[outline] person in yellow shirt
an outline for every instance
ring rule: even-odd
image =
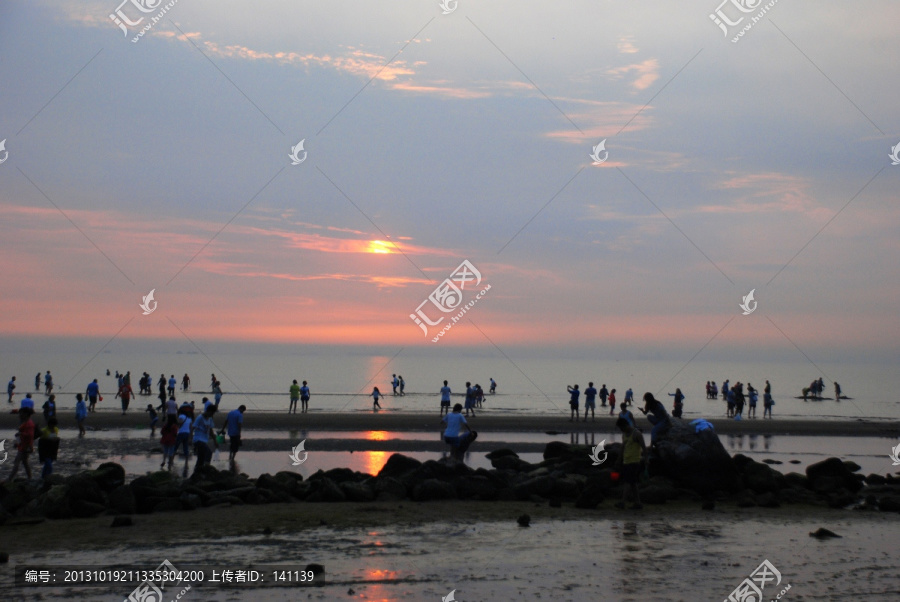
[[[631,509],[642,509],[638,488],[638,484],[647,449],[642,433],[633,426],[624,418],[618,418],[616,424],[623,434],[623,446],[616,467],[624,484],[622,500],[614,505],[618,508],[623,509],[627,500],[629,489],[632,493],[634,503]]]
[[[51,475],[53,470],[53,463],[57,458],[60,441],[59,436],[59,430],[57,426],[57,420],[54,416],[47,420],[47,426],[40,430],[40,438],[38,442],[38,448],[39,460],[43,466],[41,477],[45,479]]]

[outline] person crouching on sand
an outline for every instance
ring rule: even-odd
[[[453,406],[453,411],[447,414],[442,418],[441,422],[447,425],[443,432],[443,438],[444,442],[451,446],[451,458],[459,462],[463,461],[464,455],[470,445],[477,437],[477,432],[472,431],[462,413],[463,406],[458,403]],[[463,427],[469,432],[460,434]]]

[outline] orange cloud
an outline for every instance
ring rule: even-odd
[[[624,76],[634,72],[637,76],[630,84],[637,90],[644,90],[653,84],[659,78],[659,65],[657,59],[648,59],[643,62],[624,66],[608,70],[607,73],[612,79],[617,80],[624,78]]]

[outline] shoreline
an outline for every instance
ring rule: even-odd
[[[244,432],[256,430],[281,431],[385,431],[438,433],[442,427],[437,412],[427,414],[372,412],[335,413],[319,412],[291,414],[284,412],[258,412],[248,409],[244,416]],[[716,433],[722,435],[789,435],[822,436],[900,437],[900,421],[863,419],[847,420],[757,419],[734,420],[713,417],[708,419],[714,426]],[[598,416],[596,421],[570,422],[567,417],[549,415],[545,416],[521,415],[515,416],[482,414],[468,420],[473,430],[488,432],[551,432],[555,434],[602,432],[615,432],[615,418],[610,416]],[[130,429],[149,426],[147,416],[135,411],[124,416],[113,412],[97,412],[89,414],[85,422],[89,439],[91,429]],[[18,416],[14,414],[0,414],[0,429],[14,432],[18,425]],[[68,412],[62,412],[59,417],[61,430],[75,428],[74,416]],[[641,415],[636,417],[638,427],[648,432],[652,425]],[[216,426],[224,424],[225,418],[223,410],[216,415]],[[44,422],[39,411],[33,418],[39,427]]]

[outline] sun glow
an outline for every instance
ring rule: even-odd
[[[369,242],[367,249],[368,253],[387,254],[394,253],[396,249],[395,245],[388,241],[374,240]]]

